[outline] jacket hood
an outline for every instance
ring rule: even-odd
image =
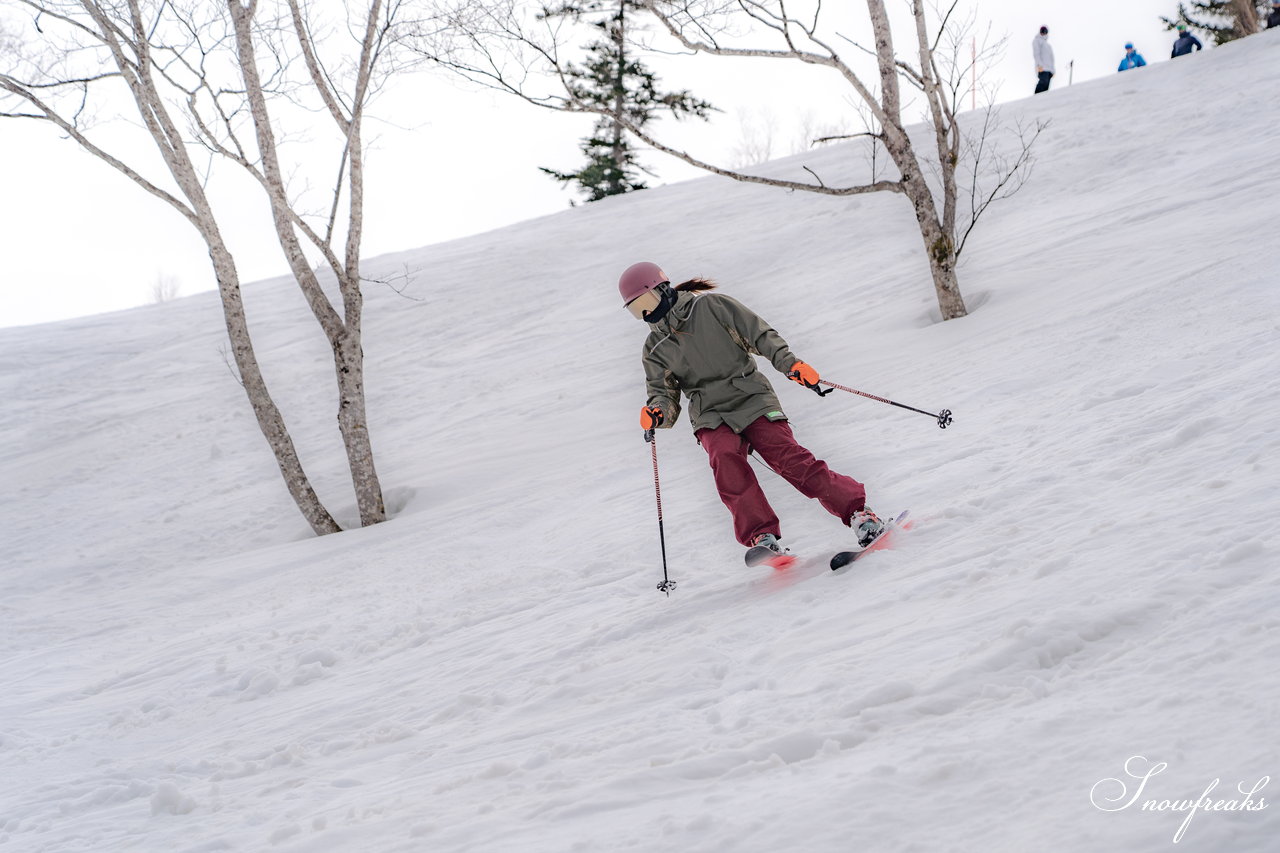
[[[667,335],[682,328],[687,320],[698,297],[696,293],[685,291],[677,291],[677,301],[664,318],[655,324],[651,324],[652,331]]]

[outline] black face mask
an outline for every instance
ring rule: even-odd
[[[644,313],[643,319],[650,324],[655,324],[661,321],[676,303],[678,294],[670,285],[664,283],[658,287],[660,298],[659,304],[651,311]]]

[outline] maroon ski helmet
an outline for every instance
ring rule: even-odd
[[[626,305],[645,293],[650,291],[665,283],[669,283],[669,279],[659,266],[650,262],[639,262],[627,268],[620,277],[618,289]]]

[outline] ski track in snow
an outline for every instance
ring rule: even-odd
[[[707,178],[602,202],[480,236],[369,260],[371,275],[414,268],[416,302],[373,287],[365,310],[372,431],[393,521],[316,541],[291,507],[225,358],[214,296],[41,327],[0,330],[0,463],[6,567],[0,599],[0,850],[595,851],[1023,851],[1168,850],[1184,814],[1094,809],[1089,790],[1136,754],[1170,766],[1149,783],[1152,798],[1193,799],[1220,776],[1222,796],[1280,770],[1275,734],[1280,597],[1275,580],[1280,393],[1274,230],[1279,105],[1257,75],[1280,57],[1280,35],[1267,33],[1216,51],[1008,105],[1006,119],[1050,118],[1031,184],[983,220],[960,273],[972,315],[939,325],[907,204],[894,196],[840,200],[778,193]],[[796,350],[833,380],[926,408],[953,408],[953,428],[840,392],[823,399],[774,379],[801,442],[865,483],[879,512],[910,508],[917,524],[897,544],[835,577],[825,567],[848,533],[762,468],[760,474],[800,561],[789,571],[747,570],[686,423],[658,434],[673,595],[662,597],[649,453],[633,423],[642,398],[641,329],[616,303],[616,272],[640,257],[657,260],[676,276],[709,275],[774,323]],[[246,288],[261,359],[318,491],[352,523],[333,419],[327,350],[292,287],[278,279]],[[1175,850],[1274,851],[1278,811],[1197,813]],[[813,164],[828,182],[856,177],[862,161],[848,145],[765,167],[787,175]]]

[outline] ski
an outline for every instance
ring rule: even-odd
[[[905,529],[909,510],[905,510],[896,517],[887,523],[881,533],[865,547],[860,550],[838,552],[831,558],[830,567],[832,571],[836,571],[854,562],[867,553],[889,547],[891,543],[893,534],[898,530]]]

